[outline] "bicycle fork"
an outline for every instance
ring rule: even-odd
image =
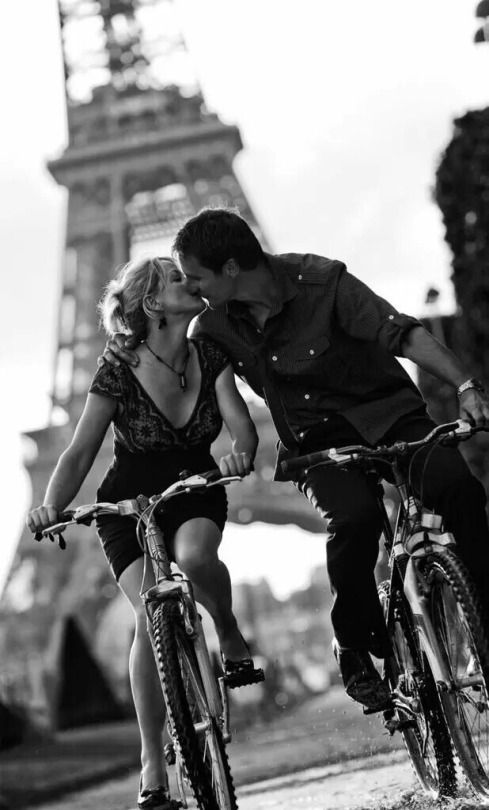
[[[429,587],[424,586],[419,570],[419,562],[430,553],[443,554],[446,547],[454,544],[453,536],[447,533],[437,533],[424,530],[420,539],[418,547],[412,544],[413,550],[407,564],[403,583],[404,591],[412,613],[421,650],[425,653],[434,679],[439,689],[451,691],[475,684],[474,676],[467,676],[463,678],[458,678],[455,684],[437,638],[430,615],[429,604]]]
[[[217,679],[214,677],[213,668],[203,630],[200,616],[197,610],[190,581],[183,578],[177,581],[166,579],[162,579],[142,595],[146,606],[146,610],[150,619],[157,604],[166,599],[178,599],[182,607],[182,616],[185,632],[192,640],[195,653],[198,662],[204,693],[206,698],[210,716],[214,718],[220,727],[224,742],[227,743],[231,741],[229,703],[226,684],[222,676]]]

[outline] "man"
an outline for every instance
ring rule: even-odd
[[[209,336],[225,349],[236,371],[267,403],[280,439],[277,460],[333,446],[361,443],[375,444],[422,438],[433,426],[418,390],[395,356],[403,356],[453,386],[459,396],[460,416],[479,426],[489,424],[489,402],[482,387],[449,350],[434,339],[415,318],[401,314],[347,271],[344,263],[311,254],[267,255],[246,222],[238,214],[226,209],[206,209],[187,221],[175,238],[174,249],[191,290],[206,300],[209,307],[199,316],[193,334]],[[374,484],[361,471],[319,467],[299,477],[296,484],[325,519],[327,530],[327,566],[334,597],[332,619],[336,640],[336,655],[348,695],[373,710],[385,704],[388,688],[383,684],[370,656],[384,657],[388,651],[374,576],[381,525]],[[489,591],[489,530],[485,516],[485,493],[456,449],[437,447],[428,457],[418,458],[412,469],[419,489],[422,474],[424,503],[443,515],[446,529],[455,533],[461,554],[483,593]],[[104,355],[110,362],[114,354],[130,363],[134,358],[120,337],[110,343]]]

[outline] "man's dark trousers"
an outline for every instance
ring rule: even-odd
[[[339,467],[317,467],[301,480],[299,487],[327,522],[327,567],[334,598],[332,621],[336,637],[341,646],[357,649],[367,649],[381,657],[386,650],[385,630],[374,575],[378,554],[382,520],[376,497],[377,482],[360,470],[346,470]],[[483,597],[489,595],[489,529],[485,511],[486,497],[481,483],[474,477],[457,449],[439,446],[434,449],[428,448],[417,454],[412,466],[412,478],[418,496],[422,476],[422,498],[425,505],[443,517],[445,530],[453,532],[457,542],[458,553],[469,569]],[[312,429],[301,446],[301,454],[331,447],[367,443],[343,417],[333,415],[319,431]],[[392,426],[378,444],[389,444],[399,440],[414,441],[424,437],[435,425],[422,409],[403,417]]]

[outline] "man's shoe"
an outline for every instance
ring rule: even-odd
[[[342,648],[335,639],[333,643],[333,649],[342,677],[346,693],[354,700],[360,703],[368,710],[372,712],[379,711],[390,706],[391,702],[390,691],[387,684],[382,679],[374,665],[368,651]]]

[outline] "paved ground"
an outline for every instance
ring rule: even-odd
[[[410,766],[407,762],[403,751],[386,753],[327,766],[308,769],[296,773],[237,787],[237,797],[240,810],[481,810],[481,804],[476,801],[465,791],[456,799],[439,802],[427,796],[418,787]],[[41,805],[37,810],[92,810],[100,808],[104,810],[134,810],[134,799],[137,783],[137,772],[130,777],[109,781],[85,791],[67,796],[60,800]],[[188,810],[197,810],[195,802],[189,799]]]
[[[341,688],[333,688],[327,695],[315,698],[306,704],[283,713],[267,725],[259,723],[234,735],[229,751],[236,785],[240,786],[309,769],[315,766],[324,766],[360,757],[368,758],[381,752],[403,751],[401,740],[386,734],[378,717],[364,717],[360,708],[347,699]],[[127,795],[133,793],[137,785],[138,749],[138,732],[134,722],[113,724],[60,733],[52,743],[32,743],[2,753],[0,772],[0,791],[5,807],[29,807],[116,777],[118,781],[129,777],[133,784]]]
[[[326,767],[310,769],[294,774],[239,787],[237,791],[239,810],[317,810],[381,810],[386,810],[393,796],[411,798],[415,792],[412,771],[400,752],[396,752],[395,760],[403,759],[400,764],[393,760],[391,755],[378,755],[374,757]],[[41,805],[37,810],[93,810],[100,807],[106,810],[134,810],[134,798],[137,779],[136,774],[128,778],[110,781],[77,794],[72,794],[57,801]],[[189,810],[198,810],[195,801],[189,801]]]

